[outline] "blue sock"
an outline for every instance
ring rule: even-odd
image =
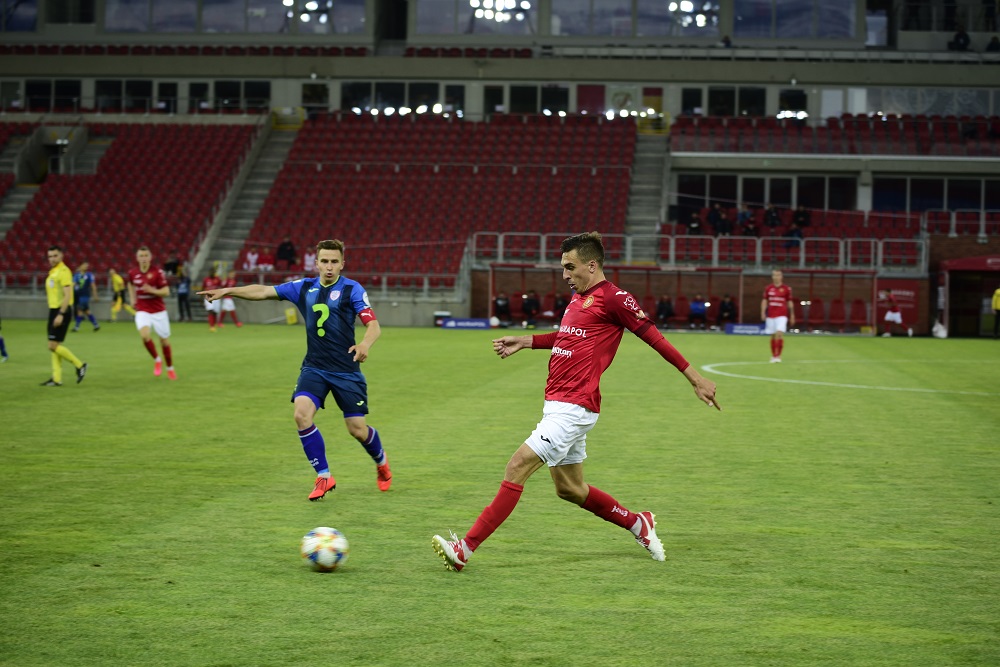
[[[298,432],[305,453],[310,463],[314,468],[317,474],[328,473],[329,471],[325,453],[325,444],[322,436],[317,427],[314,425]]]
[[[369,432],[366,440],[362,444],[366,451],[376,463],[377,465],[381,465],[385,463],[385,456],[378,432],[373,427],[369,426]]]
[[[76,316],[75,317],[75,328],[79,327],[83,319],[83,317],[78,315]]]
[[[88,318],[90,322],[95,328],[100,326],[99,325],[97,321],[97,320],[93,314],[89,314]]]
[[[4,357],[8,356],[5,344],[4,338],[0,335],[0,356]]]

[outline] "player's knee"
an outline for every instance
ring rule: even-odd
[[[556,494],[561,499],[581,506],[586,500],[586,493],[582,493],[579,487],[568,485],[556,485]]]
[[[346,425],[350,435],[360,442],[363,442],[367,440],[369,434],[367,424],[359,424],[351,423]]]
[[[313,422],[312,415],[307,410],[296,407],[293,416],[295,422],[299,430],[302,430],[311,426]]]

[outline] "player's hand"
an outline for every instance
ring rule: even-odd
[[[721,407],[716,397],[716,383],[703,377],[693,369],[693,366],[689,366],[684,373],[691,383],[695,393],[698,398],[709,406],[721,411]]]
[[[368,357],[369,346],[364,343],[359,343],[348,348],[348,353],[354,353],[353,358],[355,362],[363,363]]]
[[[495,353],[503,359],[510,356],[526,346],[524,341],[525,337],[511,336],[506,336],[492,341]]]
[[[221,293],[220,295],[221,290],[209,290],[205,291],[200,291],[195,294],[205,297],[204,298],[210,303],[222,297]]]

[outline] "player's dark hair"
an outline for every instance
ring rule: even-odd
[[[47,251],[47,252],[56,251],[60,252],[64,252],[62,248],[60,246],[56,245],[50,245]]]
[[[339,250],[343,256],[346,244],[339,240],[334,239],[332,240],[324,240],[317,243],[316,248],[317,255],[320,250]]]
[[[138,247],[136,252],[143,251],[151,252],[149,247],[145,245]]]
[[[561,244],[560,250],[564,254],[575,250],[581,260],[585,263],[592,261],[596,261],[600,267],[603,267],[605,255],[601,234],[595,231],[577,235],[564,239]]]

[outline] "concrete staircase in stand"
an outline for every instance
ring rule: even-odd
[[[632,253],[633,263],[643,264],[656,262],[658,254],[658,243],[654,237],[660,222],[660,214],[667,144],[667,137],[663,135],[647,135],[639,134],[633,164],[626,227],[626,233],[633,237]]]

